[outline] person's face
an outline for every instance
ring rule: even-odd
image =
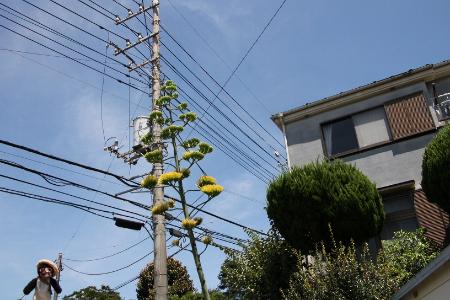
[[[39,273],[40,277],[45,278],[49,278],[53,277],[53,271],[51,267],[47,266],[43,266],[39,268]]]

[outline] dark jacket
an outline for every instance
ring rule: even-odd
[[[38,278],[34,278],[27,284],[23,290],[23,292],[26,296],[27,295],[36,287],[37,281]],[[53,278],[50,278],[50,284],[53,288],[57,294],[60,294],[62,290],[60,286],[57,281]],[[51,289],[50,288],[50,293],[52,293]]]

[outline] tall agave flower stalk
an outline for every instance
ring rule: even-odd
[[[149,118],[151,123],[157,122],[163,127],[161,131],[161,138],[167,145],[171,147],[170,151],[162,151],[154,144],[152,135],[150,133],[143,137],[141,141],[149,146],[150,149],[158,149],[148,151],[144,156],[149,163],[164,162],[167,166],[171,166],[171,170],[162,174],[159,178],[150,175],[143,179],[141,183],[143,187],[151,189],[159,183],[172,188],[178,193],[181,201],[181,206],[184,216],[181,226],[186,230],[201,286],[204,299],[210,299],[207,286],[200,259],[200,256],[193,230],[201,223],[202,219],[197,217],[192,217],[186,199],[185,179],[189,177],[191,173],[191,168],[206,156],[213,151],[212,147],[196,138],[192,138],[183,140],[181,135],[185,127],[196,121],[197,117],[196,113],[189,110],[187,103],[181,103],[178,99],[177,87],[172,81],[168,81],[161,87],[162,95],[155,103],[160,106],[161,110],[155,110],[150,113]],[[208,196],[208,201],[217,196],[223,191],[223,187],[217,184],[215,179],[210,176],[201,176],[197,181],[197,187],[195,191],[202,192]],[[152,208],[152,214],[163,214],[168,210],[173,209],[175,205],[175,201],[169,200],[162,203],[155,204]],[[205,236],[202,240],[205,245],[211,244],[212,240],[210,236]],[[174,245],[179,245],[179,241],[175,241]]]

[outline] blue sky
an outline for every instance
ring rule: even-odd
[[[429,63],[435,63],[449,58],[448,23],[450,12],[449,1],[302,1],[288,0],[283,8],[225,89],[268,131],[282,143],[282,136],[270,119],[270,115]],[[55,55],[51,51],[0,28],[1,96],[0,123],[0,138],[69,159],[127,176],[144,173],[149,167],[144,161],[131,168],[103,151],[104,143],[100,118],[100,104],[102,75],[64,58],[8,51],[12,50]],[[24,286],[35,274],[35,262],[42,258],[54,259],[60,251],[68,258],[77,259],[97,258],[119,251],[144,238],[147,234],[118,228],[110,221],[74,209],[0,193],[0,254],[2,299],[16,299]],[[267,1],[171,0],[172,4],[182,13],[228,65],[224,64],[195,33],[166,0],[161,0],[161,17],[163,26],[221,83],[225,81],[281,2]],[[242,195],[224,193],[206,206],[207,210],[257,229],[266,230],[270,227],[264,209],[266,185],[217,149],[201,164],[207,173],[215,176],[226,190]],[[128,115],[147,115],[149,103],[148,97],[106,78],[103,97],[103,122],[106,137],[116,136],[122,141],[123,149],[128,149]],[[0,157],[100,189],[117,192],[125,189],[109,177],[107,182],[42,164],[50,164],[104,179],[103,175],[92,173],[0,145]],[[64,295],[88,285],[108,284],[113,287],[135,276],[145,264],[145,260],[125,270],[104,276],[85,276],[65,269],[62,274],[62,286]],[[105,44],[43,13],[21,1],[6,0],[1,2],[100,51],[105,52]],[[105,260],[81,263],[66,261],[69,266],[88,273],[105,272],[127,265],[152,249],[152,243],[148,240],[129,251]],[[209,288],[215,288],[218,283],[217,277],[224,255],[217,249],[209,248],[202,257]],[[105,39],[109,38],[106,33],[48,1],[40,0],[34,3]],[[57,0],[83,15],[122,35],[130,34],[76,1]],[[163,32],[161,40],[215,91],[219,90],[183,52]],[[63,186],[61,190],[104,203],[138,211],[134,207],[100,195]],[[239,237],[247,236],[241,229],[205,216],[205,227]],[[1,178],[0,186],[76,201]],[[2,164],[0,173],[45,185],[43,180]],[[277,149],[284,150],[258,127],[224,95],[226,102]],[[183,253],[177,256],[188,268],[194,283],[198,282],[190,253]],[[118,290],[125,299],[135,299],[135,283]],[[112,1],[95,1],[123,16],[126,12]],[[32,37],[31,33],[0,17],[0,24],[16,29]],[[151,203],[148,194],[127,195],[144,203]],[[187,74],[186,70],[163,48],[161,53]],[[84,53],[103,61],[103,57],[83,49]],[[177,80],[164,63],[161,70]],[[122,0],[122,4],[135,8],[132,1]],[[268,152],[272,152],[268,145],[261,142],[261,146]],[[258,100],[241,84],[242,80]],[[231,132],[239,133],[229,124]],[[109,36],[118,44],[119,39]],[[3,15],[15,18],[0,10]],[[204,102],[196,97],[204,108]]]

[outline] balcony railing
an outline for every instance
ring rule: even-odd
[[[439,121],[442,121],[450,119],[450,93],[446,93],[436,97],[436,102],[435,100],[434,108],[435,110]]]

